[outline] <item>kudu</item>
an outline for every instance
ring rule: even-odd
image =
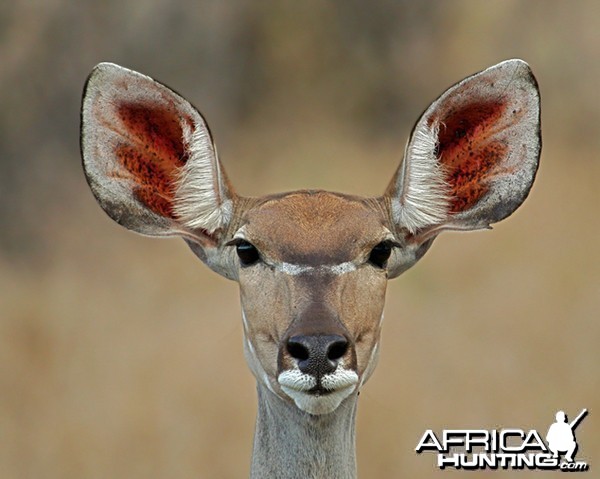
[[[400,165],[382,197],[365,198],[318,190],[304,190],[255,198],[237,196],[222,167],[205,120],[193,106],[169,88],[144,75],[110,63],[96,65],[87,81],[82,103],[81,146],[85,174],[96,199],[111,218],[128,229],[149,236],[181,236],[201,260],[218,273],[240,283],[245,355],[257,382],[258,409],[251,469],[251,478],[355,478],[355,416],[358,393],[376,365],[387,279],[396,277],[419,260],[442,230],[480,230],[509,216],[527,197],[536,173],[541,146],[539,94],[536,81],[526,62],[510,59],[463,80],[446,91],[426,109],[414,127]]]

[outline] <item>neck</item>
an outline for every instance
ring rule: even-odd
[[[351,395],[332,413],[318,416],[314,416],[300,410],[292,403],[281,399],[263,386],[258,384],[258,413],[256,425],[251,473],[251,479],[266,478],[307,478],[352,479],[356,477],[355,442],[355,422],[357,395]]]

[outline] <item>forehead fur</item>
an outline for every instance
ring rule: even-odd
[[[335,264],[353,260],[367,248],[371,247],[384,238],[385,233],[383,213],[375,201],[341,194],[322,191],[299,191],[269,198],[256,208],[249,211],[245,219],[245,230],[247,238],[264,254],[273,260],[307,265],[326,264]]]

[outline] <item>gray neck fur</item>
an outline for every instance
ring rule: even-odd
[[[313,479],[356,479],[355,436],[355,422],[357,397],[354,393],[348,398],[332,413],[319,416],[310,415],[278,397],[259,383],[258,388],[258,412],[255,433],[250,479],[267,479],[271,478],[284,479],[300,478]]]

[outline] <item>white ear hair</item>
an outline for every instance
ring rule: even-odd
[[[424,240],[432,233],[447,229],[471,230],[484,228],[509,216],[525,199],[533,183],[537,169],[541,146],[539,93],[536,81],[528,65],[521,60],[515,59],[503,62],[469,77],[450,88],[429,106],[417,122],[407,146],[404,159],[393,178],[385,194],[391,206],[391,215],[398,228],[402,228]]]
[[[439,126],[434,122],[430,127],[424,122],[416,126],[410,142],[407,146],[399,180],[401,187],[402,194],[392,199],[392,214],[395,222],[404,226],[412,233],[428,225],[441,223],[446,220],[449,210],[449,187],[445,181],[443,168],[439,162],[436,153]]]
[[[91,188],[102,207],[115,221],[136,232],[156,236],[178,235],[205,245],[216,245],[220,239],[217,230],[224,230],[231,218],[235,196],[219,163],[208,126],[198,110],[185,99],[167,87],[147,76],[110,63],[102,63],[95,67],[86,84],[83,96],[81,141],[84,169]]]
[[[191,229],[200,228],[212,233],[230,222],[232,214],[232,203],[229,197],[217,156],[216,149],[209,135],[207,127],[203,125],[195,125],[194,131],[186,124],[183,129],[183,139],[189,154],[188,161],[179,169],[176,184],[174,203],[174,211],[184,226]]]

